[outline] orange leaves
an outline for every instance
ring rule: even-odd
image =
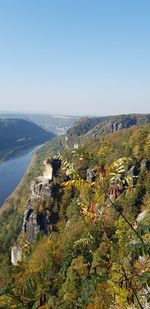
[[[64,183],[64,186],[70,188],[73,186],[78,189],[79,189],[83,186],[85,185],[85,181],[81,178],[77,179],[70,180]]]
[[[98,206],[99,206],[99,205],[95,203],[91,203],[91,204],[87,206],[88,205],[85,205],[81,204],[82,212],[86,221],[88,222],[92,222],[94,223],[100,219],[100,210]]]
[[[59,248],[57,248],[55,252],[54,259],[54,261],[56,265],[60,265],[62,258],[62,250]]]
[[[47,304],[41,306],[39,306],[38,309],[49,309],[49,305]]]

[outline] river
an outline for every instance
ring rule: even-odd
[[[18,151],[17,153],[13,155],[7,160],[0,164],[0,207],[1,207],[7,197],[12,193],[19,183],[23,176],[31,160],[34,153],[37,148],[42,147],[40,146],[34,146],[34,147]]]

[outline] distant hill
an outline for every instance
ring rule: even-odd
[[[0,159],[4,158],[6,156],[10,153],[23,148],[34,145],[43,143],[51,139],[55,136],[53,132],[48,132],[40,127],[34,123],[30,121],[22,120],[23,119],[0,118]]]
[[[98,117],[87,117],[81,118],[77,121],[74,124],[68,131],[67,134],[69,141],[73,140],[82,135],[89,135],[94,137],[99,136],[103,134],[111,133],[122,129],[127,128],[134,126],[140,126],[145,124],[150,123],[150,114],[129,114],[127,115],[118,115],[114,116]]]
[[[40,115],[36,114],[38,115],[28,115],[28,118],[32,120],[32,121],[46,129],[46,130],[51,131],[57,135],[62,135],[66,134],[67,131],[79,117],[75,116],[51,115]]]
[[[3,117],[21,119],[32,121],[46,130],[52,132],[57,135],[61,135],[66,134],[67,131],[72,125],[79,117],[75,116],[55,115],[36,114],[32,114],[12,113],[8,113],[1,112],[0,115],[0,117]]]

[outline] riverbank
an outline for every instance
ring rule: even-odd
[[[6,199],[3,204],[0,208],[0,214],[1,216],[2,212],[10,208],[11,206],[15,208],[19,203],[19,208],[21,212],[22,207],[24,208],[25,201],[26,201],[28,197],[28,193],[30,189],[30,184],[33,178],[34,178],[40,175],[42,166],[42,162],[44,161],[45,157],[47,157],[49,153],[54,151],[55,153],[59,150],[61,149],[62,145],[62,137],[60,138],[54,139],[43,144],[39,146],[35,147],[35,150],[25,170],[25,171],[20,180],[16,186],[11,192]],[[5,165],[6,162],[1,163]],[[3,165],[0,165],[0,169],[1,167]]]
[[[46,141],[45,143],[40,144],[34,143],[36,144],[29,144],[23,145],[19,147],[15,148],[11,149],[13,148],[7,148],[6,150],[0,151],[0,164],[1,164],[6,161],[10,159],[14,156],[18,154],[20,151],[27,150],[33,148],[37,146],[37,147],[40,146],[38,147],[42,146],[41,147],[48,143],[50,141]]]
[[[43,145],[38,145],[26,148],[26,149],[22,148],[21,150],[17,150],[9,155],[5,161],[1,162],[0,167],[0,207],[2,207],[5,201],[16,189],[19,184],[26,173],[26,171],[28,168],[36,151],[43,147],[44,147],[45,144],[41,144]]]

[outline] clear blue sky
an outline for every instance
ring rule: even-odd
[[[36,112],[66,114],[89,114],[94,115],[115,114],[135,112],[150,113],[150,0],[0,0],[0,110]]]

